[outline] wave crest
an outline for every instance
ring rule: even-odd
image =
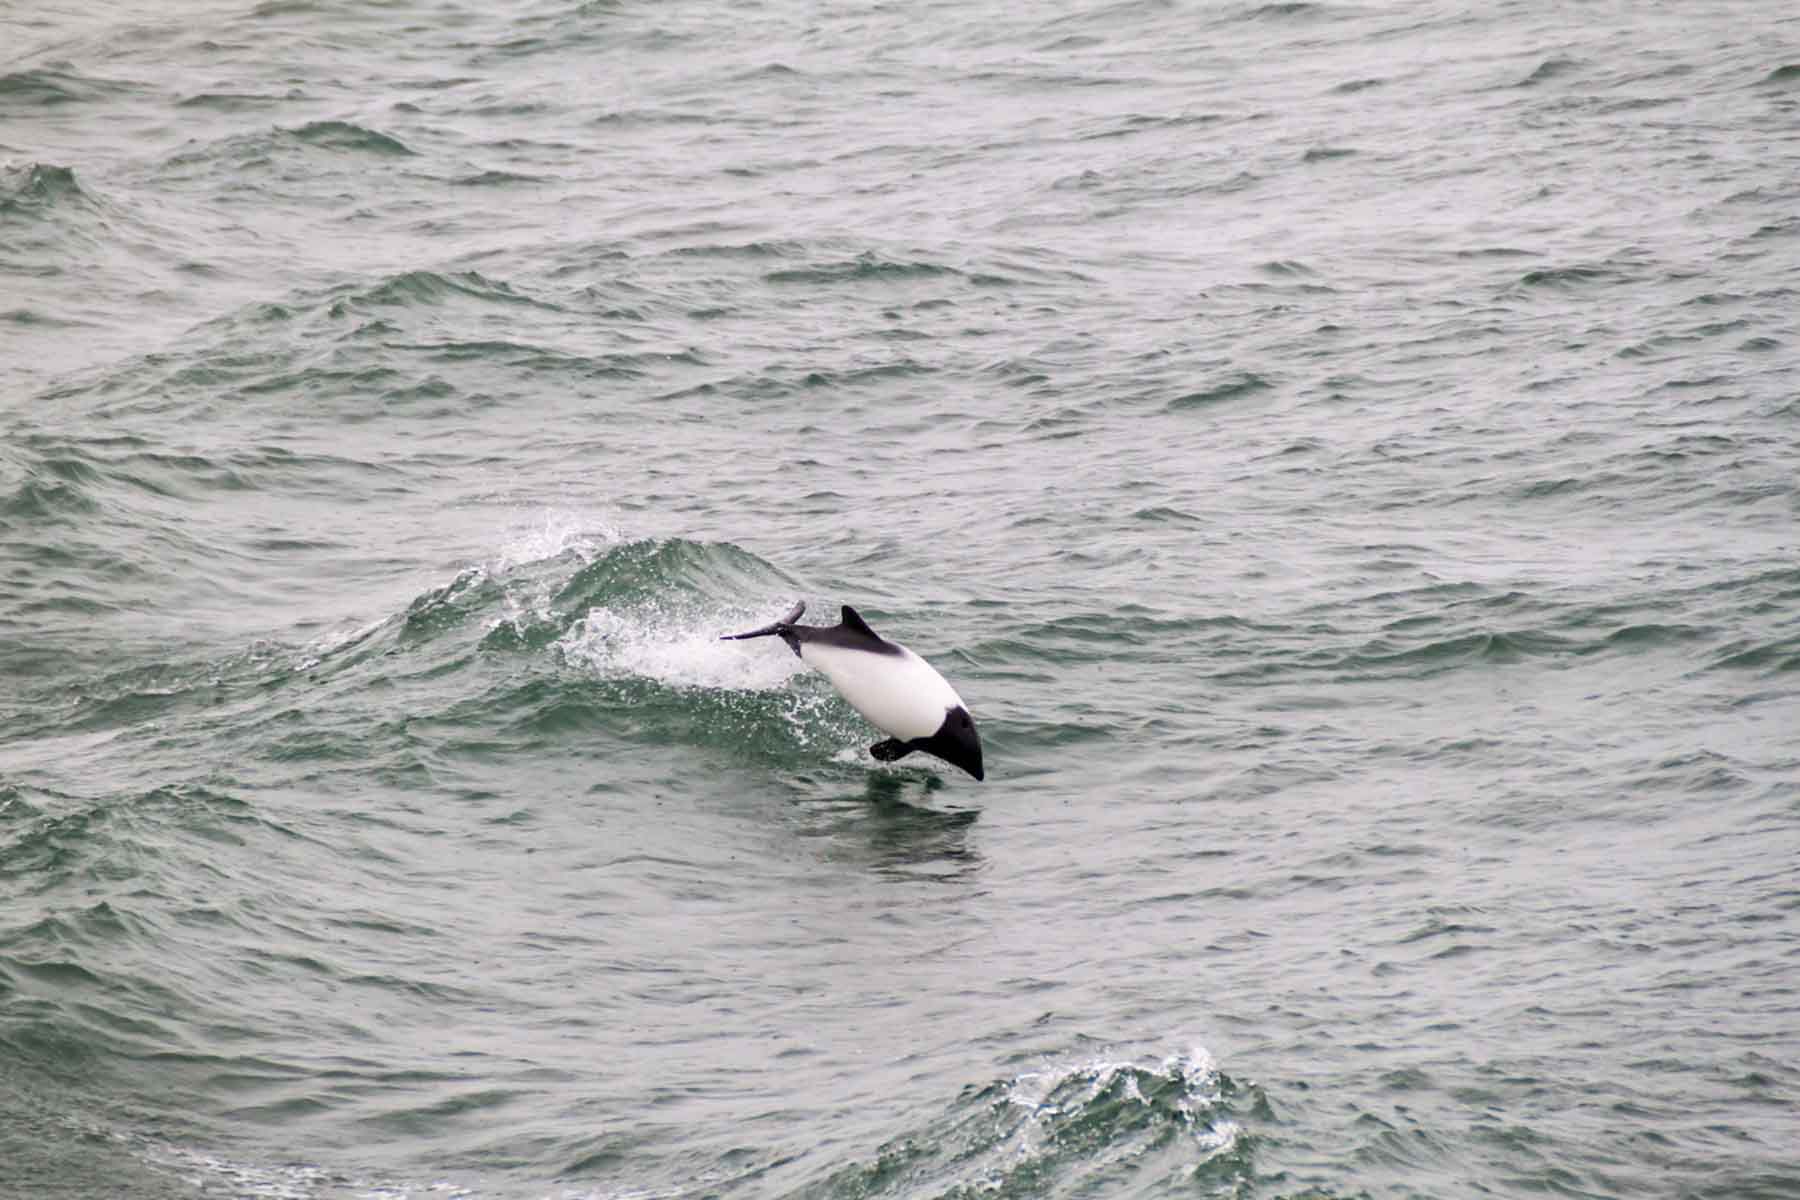
[[[1267,1109],[1259,1091],[1223,1074],[1203,1047],[1150,1064],[1104,1058],[1048,1067],[965,1093],[941,1125],[884,1143],[874,1158],[833,1173],[816,1195],[877,1197],[980,1192],[998,1195],[1073,1196],[1112,1194],[1129,1185],[1135,1195],[1196,1189],[1235,1191],[1251,1185],[1254,1142],[1239,1120],[1239,1108]]]

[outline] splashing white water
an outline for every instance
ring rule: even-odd
[[[593,561],[604,551],[626,540],[624,531],[610,521],[562,510],[545,510],[529,521],[508,528],[501,551],[487,566],[493,574],[503,574],[527,565],[554,559],[572,551],[584,565]]]
[[[767,620],[763,610],[735,607],[723,610],[679,611],[639,608],[624,610],[595,607],[555,645],[566,662],[593,669],[605,675],[647,678],[675,688],[711,688],[758,691],[781,688],[804,667],[779,641],[721,642],[720,636]]]
[[[556,620],[552,599],[567,579],[562,573],[531,569],[572,554],[584,568],[627,537],[622,529],[608,521],[583,517],[563,510],[547,510],[529,522],[510,529],[498,555],[478,568],[484,576],[500,580],[502,612],[488,624],[489,629],[508,624],[515,632],[523,633],[528,626]]]
[[[1179,1081],[1180,1093],[1173,1106],[1201,1152],[1191,1171],[1197,1174],[1208,1161],[1231,1151],[1241,1137],[1241,1126],[1218,1113],[1223,1102],[1222,1079],[1212,1054],[1197,1044],[1185,1053],[1170,1055],[1152,1068],[1127,1059],[1093,1058],[1074,1065],[1060,1065],[1020,1075],[1007,1087],[1006,1102],[1028,1110],[1029,1115],[1013,1135],[1015,1158],[1028,1159],[1041,1150],[1040,1142],[1056,1117],[1067,1111],[1079,1111],[1122,1080],[1124,1097],[1148,1107],[1151,1103],[1137,1083],[1145,1073]],[[1052,1103],[1051,1099],[1073,1082],[1083,1085],[1077,1094]],[[1142,1150],[1141,1146],[1121,1151],[1127,1157]]]

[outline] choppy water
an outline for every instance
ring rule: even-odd
[[[0,1195],[135,1197],[1707,1196],[1795,1197],[1800,1173],[1800,20],[1774,3],[673,4],[201,2],[0,10]],[[941,666],[982,723],[989,779],[865,756],[874,733],[776,644],[715,642],[800,598],[823,614],[846,602]]]

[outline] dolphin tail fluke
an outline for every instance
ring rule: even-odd
[[[746,632],[721,636],[720,640],[740,640],[768,636],[778,636],[790,629],[805,611],[805,601],[800,601],[781,619],[768,625]]]

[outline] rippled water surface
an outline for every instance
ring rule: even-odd
[[[1800,19],[1772,3],[1014,3],[144,2],[0,7],[0,1193],[33,1198],[1241,1197],[1794,1197],[1800,1168]],[[775,641],[718,642],[799,600],[825,615],[846,602],[943,669],[981,723],[987,782],[918,758],[883,767],[865,753],[877,734]]]

